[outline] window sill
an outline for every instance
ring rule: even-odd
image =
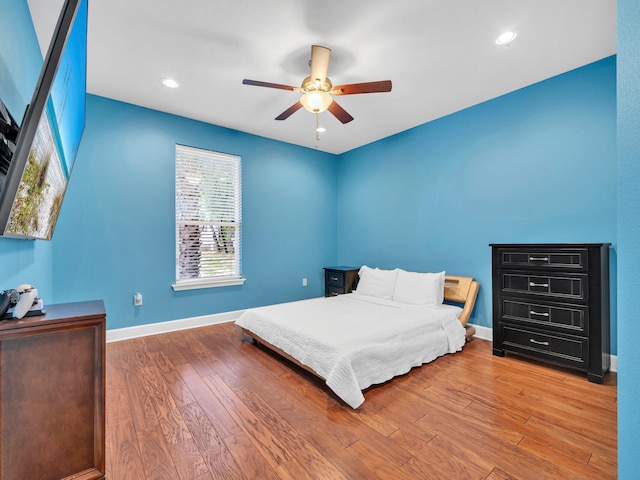
[[[240,278],[220,279],[200,279],[192,281],[186,281],[171,285],[174,291],[178,291],[198,289],[243,285],[246,279],[241,277]]]

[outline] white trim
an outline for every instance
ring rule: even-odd
[[[618,372],[617,357],[617,355],[610,355],[610,371],[616,373]]]
[[[476,325],[469,323],[469,325],[472,325],[476,330],[476,334],[475,332],[474,337],[484,340],[492,341],[493,339],[492,328],[483,326]]]
[[[219,287],[239,285],[243,285],[247,279],[240,277],[233,277],[235,278],[219,279],[199,279],[196,281],[182,281],[179,283],[172,285],[173,290],[178,291],[198,289]]]
[[[106,341],[107,343],[170,332],[229,322],[236,320],[245,311],[241,310],[188,318],[124,328],[107,330],[106,335]]]
[[[490,327],[481,326],[477,325],[473,325],[476,330],[474,337],[484,340],[492,341],[493,339],[492,328]],[[610,355],[610,371],[616,373],[618,372],[617,355]]]

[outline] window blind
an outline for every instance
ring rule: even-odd
[[[241,279],[241,157],[176,144],[176,284],[221,283]]]

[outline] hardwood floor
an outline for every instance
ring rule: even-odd
[[[108,480],[313,479],[485,479],[496,480],[519,479],[615,479],[617,475],[616,374],[607,375],[605,385],[591,384],[582,373],[553,368],[513,356],[502,358],[491,355],[491,342],[475,339],[458,354],[446,356],[365,392],[365,403],[356,411],[340,402],[321,381],[282,358],[244,341],[232,323],[205,327],[107,344],[106,436],[107,444],[107,476]]]

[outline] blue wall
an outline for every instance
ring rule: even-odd
[[[16,121],[20,124],[27,105],[31,100],[43,62],[26,0],[1,0],[0,6],[0,97]],[[52,247],[50,243],[0,238],[0,290],[12,288],[24,283],[31,283],[38,287],[40,294],[47,299],[53,296],[52,281]]]
[[[331,155],[95,96],[88,96],[86,128],[54,237],[54,297],[56,302],[103,298],[108,310],[108,329],[159,322],[319,296],[323,293],[323,266],[333,263],[336,255],[335,233],[336,199],[336,157]],[[174,292],[171,287],[175,280],[175,143],[242,156],[243,215],[242,272],[247,281],[241,286]],[[133,307],[132,296],[137,290],[143,294],[143,307]],[[309,287],[302,287],[302,277],[308,278]]]
[[[618,240],[619,250],[618,289],[619,301],[618,305],[619,331],[618,347],[619,357],[618,443],[619,475],[620,480],[637,479],[640,475],[640,457],[637,450],[640,440],[640,377],[638,373],[640,362],[640,348],[635,334],[640,318],[640,297],[638,293],[638,281],[640,275],[640,80],[640,5],[636,0],[618,0],[618,211]]]
[[[616,59],[611,57],[346,153],[340,157],[338,180],[338,211],[339,263],[366,264],[387,268],[398,267],[426,271],[445,270],[452,274],[475,276],[481,284],[481,292],[471,322],[491,327],[491,260],[489,243],[557,242],[612,242],[612,348],[615,353],[616,228]]]

